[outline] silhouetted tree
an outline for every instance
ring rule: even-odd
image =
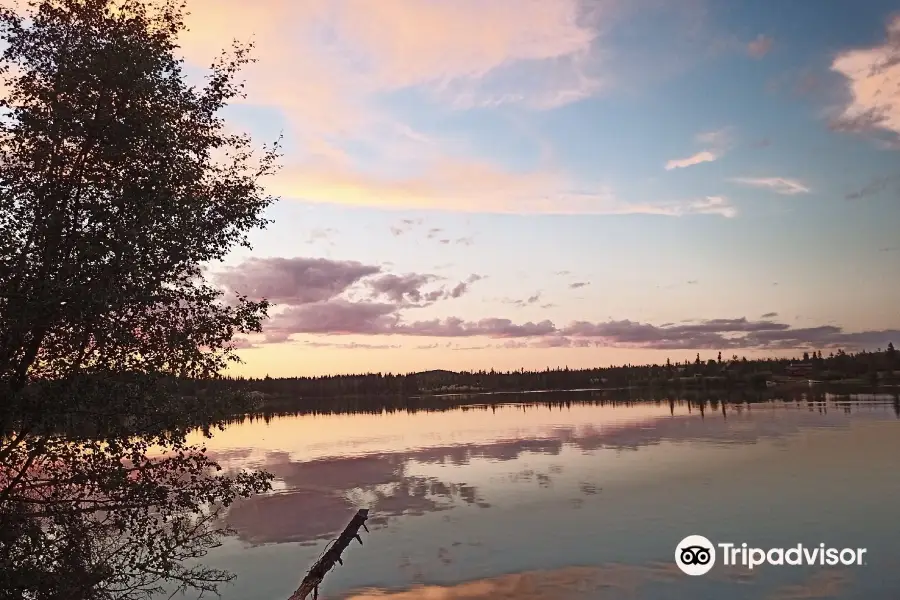
[[[197,424],[209,429],[246,400],[223,388],[185,401],[177,378],[213,379],[234,356],[229,343],[235,333],[258,331],[268,305],[237,298],[228,303],[203,279],[202,266],[225,256],[252,229],[266,224],[260,213],[272,202],[256,182],[276,164],[274,150],[255,157],[248,138],[226,132],[217,111],[241,91],[234,74],[248,61],[247,49],[237,48],[216,62],[203,88],[188,87],[175,54],[177,34],[183,29],[181,9],[174,0],[33,0],[21,8],[0,8],[3,86],[0,161],[0,590],[12,598],[69,599],[145,598],[156,589],[212,590],[230,574],[198,566],[196,560],[220,539],[219,512],[237,497],[268,489],[266,474],[214,475],[218,467],[200,448],[185,445],[186,431]],[[160,457],[147,454],[156,443],[164,452]]]

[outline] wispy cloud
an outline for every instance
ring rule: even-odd
[[[881,132],[890,134],[894,143],[900,138],[900,92],[900,15],[896,15],[888,22],[886,41],[882,44],[874,47],[848,50],[837,54],[831,65],[831,70],[845,77],[849,99],[833,119],[831,125],[836,130],[856,133]]]
[[[353,342],[347,343],[339,343],[315,341],[305,341],[302,345],[312,348],[334,348],[346,350],[375,350],[398,349],[403,347],[398,344],[369,344]]]
[[[389,227],[393,236],[400,236],[409,232],[416,227],[422,225],[422,219],[402,219],[397,223]]]
[[[733,206],[728,198],[721,196],[710,196],[687,203],[684,209],[691,214],[697,214],[716,215],[728,218],[732,218],[736,217],[738,213],[737,208]],[[679,207],[671,207],[674,211],[683,210]]]
[[[580,0],[497,0],[486,5],[478,0],[458,0],[452,3],[403,0],[382,3],[365,0],[305,0],[301,2],[271,2],[264,11],[241,0],[194,0],[182,44],[189,59],[204,67],[229,39],[247,40],[255,36],[260,62],[248,72],[248,102],[283,108],[289,119],[301,129],[315,128],[322,132],[346,133],[379,117],[371,99],[382,93],[417,87],[449,106],[522,104],[538,108],[555,106],[590,96],[602,88],[602,54],[597,47],[598,24],[608,15],[602,4],[587,12]]]
[[[717,160],[718,155],[710,151],[704,150],[686,158],[680,159],[674,159],[667,162],[665,166],[666,171],[680,168],[684,168],[700,164]]]
[[[793,195],[810,193],[811,189],[801,182],[797,180],[778,177],[773,177],[769,178],[733,178],[729,181],[748,186],[770,190],[775,193],[783,195]]]
[[[699,133],[694,137],[698,143],[708,146],[717,150],[723,152],[732,146],[734,138],[735,132],[733,127],[724,127],[719,129]]]
[[[749,56],[758,59],[762,58],[770,52],[775,41],[770,37],[760,34],[757,38],[747,44],[747,52]]]
[[[518,299],[504,298],[499,301],[505,304],[509,304],[521,307],[532,305],[537,303],[541,300],[542,292],[539,291],[525,299]]]
[[[570,284],[569,283],[569,288],[572,289],[579,289],[587,286],[590,285],[590,282],[574,282]]]
[[[861,188],[849,193],[845,195],[845,200],[857,200],[873,196],[877,196],[886,190],[890,184],[900,182],[900,176],[893,175],[889,176],[878,177]]]
[[[721,129],[699,133],[695,137],[696,142],[707,147],[705,149],[685,158],[671,160],[666,163],[665,170],[671,170],[689,167],[708,162],[712,162],[722,157],[732,145],[734,132],[732,127],[726,127]]]
[[[620,199],[611,189],[602,187],[589,191],[580,191],[575,181],[562,172],[550,170],[515,172],[487,163],[444,158],[425,163],[419,174],[400,178],[382,177],[347,168],[338,164],[296,165],[287,167],[269,184],[268,189],[278,195],[308,201],[398,209],[424,209],[465,212],[512,214],[650,214],[676,216],[695,214],[721,214],[721,211],[705,211],[706,201],[633,202]],[[409,227],[399,223],[392,230],[396,236],[408,231]],[[450,244],[451,238],[441,238],[439,242]],[[467,238],[460,238],[460,243],[466,243]]]

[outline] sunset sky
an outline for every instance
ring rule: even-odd
[[[239,374],[282,376],[355,372],[605,366],[714,356],[795,354],[807,349],[878,347],[900,343],[900,18],[896,1],[526,0],[192,0],[183,50],[190,73],[197,74],[233,39],[255,42],[257,63],[245,70],[247,97],[224,114],[231,128],[248,131],[260,145],[284,136],[283,169],[264,184],[279,200],[267,213],[274,223],[252,236],[253,250],[236,252],[210,276],[224,288],[275,302],[264,335],[241,339]]]

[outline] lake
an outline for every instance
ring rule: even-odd
[[[440,412],[312,415],[249,419],[232,425],[208,442],[209,453],[227,469],[264,468],[276,476],[274,492],[234,504],[227,519],[238,535],[210,555],[206,563],[236,572],[238,580],[221,588],[223,600],[287,600],[313,562],[359,508],[370,508],[369,533],[361,532],[364,544],[353,543],[320,590],[320,599],[449,600],[523,599],[527,600],[751,598],[779,600],[821,598],[871,599],[900,597],[900,423],[896,399],[874,395],[847,400],[829,396],[824,402],[782,402],[720,406],[674,403],[468,406]],[[757,548],[866,548],[864,564],[847,566],[725,566],[721,558],[705,576],[685,576],[674,563],[676,545],[690,534]]]

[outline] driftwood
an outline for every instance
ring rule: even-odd
[[[359,509],[340,535],[326,550],[309,571],[302,581],[299,587],[288,600],[305,600],[312,592],[314,600],[318,598],[318,588],[327,573],[338,563],[344,565],[341,556],[354,538],[362,545],[362,540],[358,532],[360,527],[368,531],[365,523],[368,518],[368,509]]]

